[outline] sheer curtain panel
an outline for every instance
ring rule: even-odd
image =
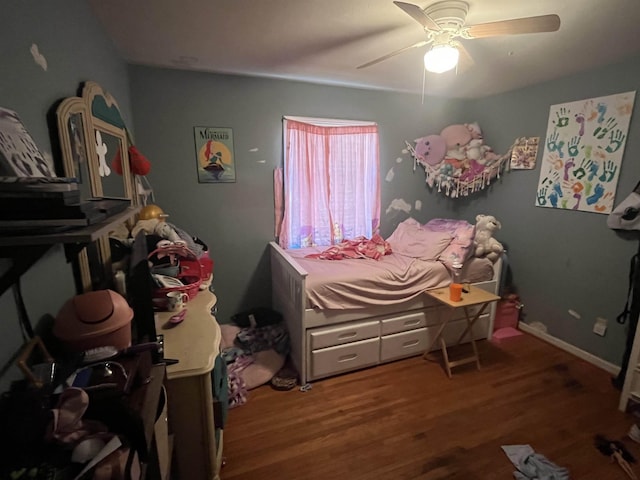
[[[283,218],[279,231],[279,243],[284,248],[297,248],[316,245],[323,246],[362,236],[369,238],[378,231],[380,218],[379,148],[377,124],[369,122],[352,122],[340,120],[310,119],[309,122],[286,116],[284,120],[284,168],[282,175]],[[276,200],[280,196],[276,190]]]

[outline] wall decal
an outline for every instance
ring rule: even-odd
[[[98,169],[100,177],[107,177],[111,174],[111,170],[106,160],[106,156],[108,151],[108,148],[106,144],[103,140],[100,131],[96,130],[95,132],[96,144],[96,151],[98,158]]]
[[[40,53],[38,45],[34,43],[30,46],[30,51],[35,62],[38,65],[45,71],[47,71],[48,67],[47,61],[43,54]]]
[[[391,182],[393,179],[395,174],[393,168],[390,168],[386,175],[385,179],[387,182]]]
[[[391,203],[386,210],[387,214],[391,212],[393,210],[403,211],[407,213],[411,212],[411,205],[406,202],[405,200],[401,199],[394,199]]]
[[[232,128],[204,127],[194,127],[194,136],[196,152],[198,179],[199,183],[232,183],[236,181],[236,176]]]
[[[550,106],[549,116],[542,163],[536,196],[535,205],[542,207],[585,211],[595,213],[610,214],[613,208],[618,179],[634,103],[635,91]]]

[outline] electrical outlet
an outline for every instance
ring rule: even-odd
[[[601,317],[597,317],[595,324],[594,322],[593,332],[598,335],[603,336],[605,336],[606,331],[607,327],[607,319]]]

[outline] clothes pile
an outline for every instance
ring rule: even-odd
[[[229,407],[232,408],[246,403],[249,390],[269,382],[284,365],[290,350],[290,342],[288,333],[280,314],[272,310],[264,308],[258,308],[234,315],[231,319],[234,323],[221,325],[223,341],[221,354],[227,365],[229,392]]]

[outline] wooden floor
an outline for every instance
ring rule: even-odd
[[[482,368],[479,372],[472,363],[455,369],[449,380],[439,364],[416,357],[315,382],[310,391],[277,391],[266,385],[251,391],[247,403],[230,411],[224,435],[224,455],[227,461],[222,471],[222,480],[255,479],[347,479],[351,480],[394,479],[511,479],[514,468],[502,450],[501,445],[527,444],[553,462],[570,470],[572,479],[599,480],[628,478],[593,446],[593,437],[597,432],[622,441],[639,460],[640,446],[626,437],[634,418],[617,410],[619,394],[611,385],[609,374],[528,334],[496,344],[486,341],[479,342]],[[634,469],[640,475],[640,464]]]

